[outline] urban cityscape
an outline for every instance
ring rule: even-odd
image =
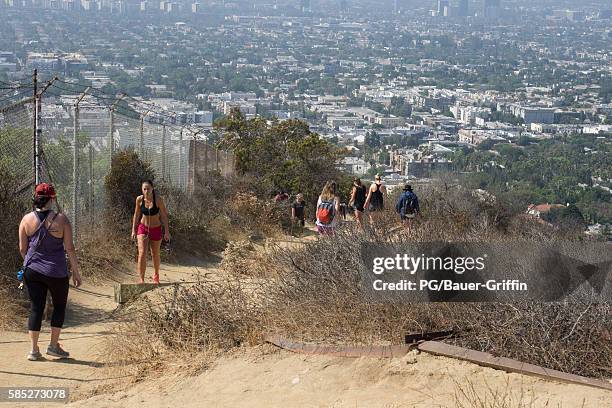
[[[89,408],[174,407],[495,408],[612,407],[612,0],[0,0],[0,400],[15,408],[59,404]]]
[[[108,95],[128,94],[173,114],[168,123],[179,125],[193,123],[207,128],[236,107],[247,117],[305,120],[312,131],[346,150],[342,166],[348,173],[365,178],[383,172],[391,186],[407,179],[426,179],[446,170],[470,175],[482,189],[508,192],[539,214],[557,206],[576,205],[590,232],[598,235],[609,229],[612,215],[610,204],[612,181],[610,154],[612,127],[612,8],[607,1],[557,1],[461,0],[368,2],[364,1],[242,1],[228,2],[4,0],[0,1],[0,81],[24,81],[36,68],[43,79],[59,75],[70,85],[90,86]],[[62,95],[47,99],[41,118],[60,134],[72,123],[69,107],[74,96]],[[91,98],[84,123],[109,121],[106,105]],[[135,142],[122,132],[119,123],[116,137],[123,148]],[[162,119],[151,114],[147,121],[161,123]]]

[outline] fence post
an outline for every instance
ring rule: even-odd
[[[161,167],[162,181],[165,181],[166,177],[166,124],[164,119],[162,127],[161,152]]]
[[[115,129],[114,118],[114,112],[115,108],[122,100],[126,95],[122,94],[110,107],[110,119],[109,150],[109,172],[112,167],[112,161],[114,153],[114,133]]]
[[[194,133],[193,138],[193,147],[192,152],[193,156],[192,165],[192,183],[191,190],[192,188],[191,194],[195,193],[196,184],[197,166],[197,143],[196,136]]]
[[[38,133],[37,131],[38,127],[38,73],[36,68],[33,74],[33,102],[34,106],[33,113],[33,140],[32,138],[33,170],[34,184],[35,186],[39,184],[39,156]]]
[[[113,152],[114,146],[114,105],[112,105],[109,112],[110,116],[109,138],[108,140],[109,150],[109,172],[112,167]]]
[[[77,136],[79,124],[79,105],[76,101],[74,108],[73,138],[73,195],[72,199],[73,213],[73,238],[76,242],[78,234],[78,200],[77,196],[78,192],[78,168],[79,166],[78,159],[79,161],[78,148],[79,150]]]
[[[178,186],[182,191],[183,185],[183,133],[184,127],[181,127],[179,137],[179,146],[178,179]]]
[[[140,156],[141,160],[144,160],[144,122],[146,114],[146,113],[140,115],[140,132],[139,137],[140,135],[139,142],[139,146]]]
[[[78,175],[79,171],[79,153],[78,136],[80,108],[79,105],[85,96],[89,91],[91,87],[87,87],[83,93],[76,99],[74,106],[73,140],[73,197],[72,201],[73,211],[73,240],[77,240],[78,225],[79,209],[78,211],[79,204],[78,200],[79,186],[79,179]]]
[[[204,144],[204,172],[205,180],[207,180],[208,172],[208,140],[207,138]]]
[[[90,223],[93,224],[94,218],[94,185],[93,162],[93,148],[91,144],[89,144],[88,154],[89,166],[89,175],[88,173],[89,181],[89,203]]]
[[[219,150],[216,146],[215,149],[215,168],[216,172],[220,172],[219,167]]]

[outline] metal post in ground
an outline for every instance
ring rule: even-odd
[[[47,90],[58,78],[56,77],[46,83],[42,90],[38,92],[38,81],[37,70],[35,70],[34,75],[34,116],[33,120],[34,126],[34,178],[35,186],[41,182],[41,142],[42,130],[40,126],[41,122],[40,114],[42,106],[41,107],[42,96]]]
[[[112,161],[114,153],[114,134],[115,130],[114,117],[114,111],[117,105],[126,95],[120,95],[118,99],[110,106],[109,112],[110,116],[109,137],[108,141],[109,149],[109,171],[112,167]]]
[[[162,125],[161,151],[161,169],[162,181],[165,181],[166,171],[166,138],[166,126],[165,119]]]
[[[195,193],[196,184],[197,170],[198,162],[197,158],[198,156],[197,147],[198,143],[196,138],[198,134],[202,132],[205,129],[201,128],[199,130],[195,131],[192,130],[193,137],[192,162],[192,175],[191,194]]]
[[[229,154],[228,150],[224,151],[224,176],[227,177],[228,177],[229,173],[228,168],[229,160],[228,156]]]
[[[140,115],[140,130],[139,151],[141,160],[145,160],[144,143],[144,124],[146,116],[149,114],[150,110],[149,110]]]
[[[89,171],[88,169],[89,188],[88,192],[89,198],[89,204],[90,224],[93,225],[94,217],[94,186],[93,163],[93,147],[90,143],[88,151]]]
[[[112,162],[114,145],[114,111],[112,107],[111,107],[109,111],[109,121],[110,119],[109,132],[108,144],[109,152],[109,171],[112,166]]]
[[[216,172],[220,172],[219,167],[219,149],[215,147],[215,168]]]
[[[33,112],[33,131],[32,148],[33,160],[32,162],[33,166],[32,170],[33,170],[32,176],[34,177],[34,187],[39,183],[39,161],[38,138],[37,128],[38,126],[38,73],[36,68],[33,74],[33,101],[34,107]]]
[[[192,162],[192,177],[191,190],[191,194],[195,193],[196,180],[197,172],[196,167],[197,169],[197,145],[196,134],[194,134],[193,137],[193,144],[192,153],[193,157]]]
[[[79,159],[79,147],[78,140],[79,118],[80,109],[79,106],[80,103],[89,91],[91,87],[87,87],[83,93],[76,99],[74,106],[73,140],[73,195],[72,203],[73,211],[72,215],[73,231],[73,239],[76,241],[78,234],[78,218],[79,214],[78,207],[79,203],[78,202],[79,185],[78,181]]]
[[[208,141],[207,138],[204,144],[204,172],[205,180],[207,180],[208,172]]]
[[[179,189],[182,189],[183,185],[183,136],[184,126],[180,128],[179,141],[179,145],[178,174],[178,185]]]

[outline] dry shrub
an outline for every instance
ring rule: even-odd
[[[453,404],[447,407],[454,408],[531,408],[542,405],[547,407],[549,402],[538,401],[533,390],[527,391],[521,387],[520,392],[511,391],[508,379],[504,387],[495,387],[485,382],[484,386],[478,386],[468,379],[461,383],[455,382],[455,391]]]
[[[227,350],[245,343],[253,343],[261,336],[261,307],[255,302],[254,287],[246,288],[244,282],[231,278],[218,281],[201,281],[191,286],[175,286],[160,290],[156,298],[146,296],[129,306],[130,319],[136,322],[144,336],[149,340],[151,350],[156,354],[162,354],[166,351],[173,352],[180,350],[193,352],[207,350]]]
[[[232,196],[227,203],[227,214],[232,224],[239,225],[246,230],[256,232],[263,233],[267,235],[274,235],[279,233],[283,227],[290,225],[290,216],[288,206],[277,204],[270,200],[263,200],[259,198],[253,192],[243,192],[239,191]]]
[[[252,242],[245,240],[239,241],[230,241],[227,245],[222,254],[222,259],[220,265],[220,269],[228,274],[237,276],[242,275],[247,275],[252,277],[257,276],[263,276],[266,271],[265,263],[267,258]]]
[[[77,249],[77,257],[81,274],[86,280],[94,282],[110,278],[118,272],[128,268],[130,262],[134,261],[134,245],[130,240],[129,232],[124,228],[118,230],[117,225],[108,221],[108,215],[106,215],[93,223],[81,223],[76,247]]]
[[[224,245],[223,229],[214,227],[213,223],[218,217],[216,206],[208,206],[200,201],[203,196],[191,196],[179,189],[163,184],[159,189],[164,198],[168,211],[171,236],[171,245],[172,251],[162,253],[162,259],[166,261],[175,261],[186,254],[200,256],[205,256],[211,252],[221,250]]]
[[[265,307],[267,328],[304,341],[358,343],[386,342],[401,343],[406,333],[453,329],[460,336],[451,342],[467,347],[571,373],[597,377],[612,376],[612,308],[607,304],[587,304],[578,300],[562,303],[545,303],[523,302],[513,304],[495,303],[431,303],[409,304],[390,301],[382,304],[360,289],[362,245],[369,243],[451,241],[487,241],[528,240],[553,242],[557,239],[548,228],[524,218],[516,219],[498,207],[480,203],[468,192],[460,189],[439,191],[434,189],[431,195],[423,194],[423,216],[413,227],[410,235],[397,226],[396,214],[378,214],[377,227],[361,233],[348,228],[340,231],[333,237],[327,237],[307,244],[300,250],[277,249],[270,264],[280,271],[278,279],[267,285]]]
[[[260,266],[270,279],[256,281],[239,274],[231,274],[228,280],[201,283],[178,291],[166,290],[159,303],[141,303],[142,317],[136,318],[147,327],[148,335],[158,340],[164,350],[185,349],[227,349],[246,343],[253,343],[267,333],[274,332],[302,341],[348,343],[402,343],[406,333],[453,329],[458,335],[451,343],[571,373],[597,377],[612,376],[612,309],[607,304],[557,303],[423,303],[377,302],[361,289],[362,244],[375,243],[429,241],[460,241],[526,239],[539,241],[553,237],[546,227],[523,218],[517,219],[496,204],[484,203],[464,189],[437,188],[422,193],[423,215],[409,235],[401,228],[397,229],[397,215],[388,213],[378,214],[377,227],[363,232],[341,227],[336,235],[305,243],[301,248],[272,250]]]

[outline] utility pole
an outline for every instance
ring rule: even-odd
[[[38,72],[35,68],[33,75],[33,102],[34,106],[33,113],[33,137],[32,141],[33,167],[34,187],[39,184],[39,160],[38,129]]]
[[[79,118],[80,109],[79,106],[80,103],[89,91],[91,87],[87,87],[83,93],[76,99],[74,106],[73,141],[73,195],[72,199],[73,215],[73,236],[75,241],[77,239],[78,231],[78,186],[79,152],[78,138]]]
[[[34,130],[33,135],[33,152],[34,158],[33,162],[34,178],[34,183],[36,187],[41,181],[40,172],[41,174],[41,142],[42,130],[40,126],[41,100],[44,93],[58,78],[56,77],[46,83],[43,89],[38,93],[38,74],[37,70],[34,70],[33,78],[34,86],[34,109],[33,126]]]

